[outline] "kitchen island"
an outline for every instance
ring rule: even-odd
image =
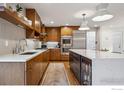
[[[115,53],[100,51],[91,50],[79,49],[70,49],[70,64],[70,68],[74,73],[74,74],[82,86],[83,85],[124,85],[124,72],[123,74],[124,68],[124,54]]]
[[[40,50],[34,50],[26,51],[22,53],[18,54],[14,54],[2,55],[0,57],[0,85],[38,85],[40,82],[48,65],[49,61],[49,50],[47,49],[42,49]]]

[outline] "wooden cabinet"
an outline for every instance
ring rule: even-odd
[[[45,26],[46,25],[42,24],[41,29],[41,33],[40,37],[41,41],[46,42],[47,42],[47,36]]]
[[[27,79],[26,82],[28,85],[38,85],[43,76],[49,62],[49,60],[47,56],[48,54],[49,56],[49,50],[46,51],[42,53],[36,57],[27,62],[27,69],[26,76],[27,74],[26,79]]]
[[[72,33],[73,29],[68,27],[61,27],[61,36],[72,36]]]
[[[60,61],[61,59],[61,52],[60,48],[56,48],[54,49],[50,49],[50,61]]]
[[[46,29],[47,37],[47,41],[55,41],[60,42],[60,33],[61,35],[60,31],[60,27],[47,27]]]
[[[62,26],[61,29],[61,36],[72,36],[74,30],[78,30],[79,26]]]
[[[61,61],[69,61],[69,55],[63,54],[61,54]]]
[[[35,27],[36,31],[40,33],[41,31],[41,23],[42,25],[40,17],[36,11],[35,12]]]
[[[31,8],[27,9],[26,10],[26,16],[28,19],[32,21],[32,25],[34,29],[35,30],[33,30],[29,32],[29,30],[26,30],[26,37],[29,38],[35,38],[33,37],[38,36],[41,31],[41,25],[42,25],[40,17],[36,11],[35,9],[29,9]]]

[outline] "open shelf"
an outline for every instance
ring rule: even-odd
[[[7,9],[3,6],[1,6],[0,9],[0,17],[16,25],[24,28],[24,29],[33,30],[35,29],[27,23],[22,19],[19,17],[18,17],[17,13],[15,13],[11,11],[8,9]]]

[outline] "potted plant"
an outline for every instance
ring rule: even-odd
[[[17,4],[16,7],[16,11],[19,17],[22,17],[23,15],[22,10],[24,9],[19,5],[21,4]]]

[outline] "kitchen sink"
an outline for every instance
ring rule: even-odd
[[[23,53],[19,54],[21,55],[31,55],[36,53],[38,52],[25,52]]]

